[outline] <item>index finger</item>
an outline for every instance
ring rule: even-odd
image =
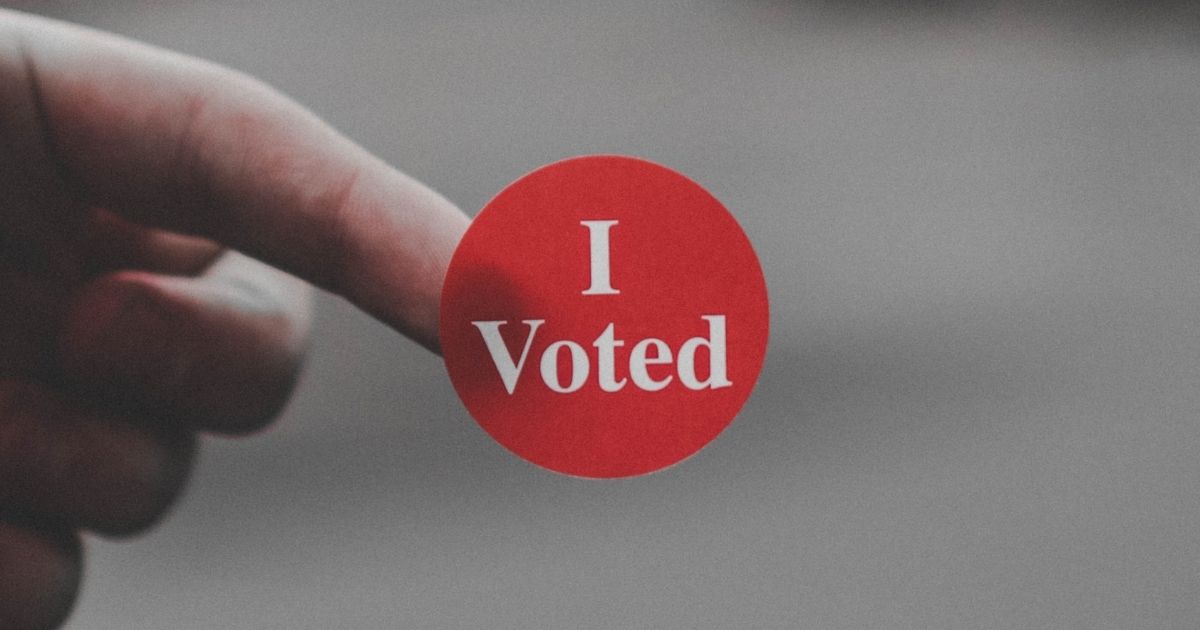
[[[441,195],[382,162],[291,100],[250,77],[213,64],[88,29],[0,9],[0,38],[11,38],[17,46],[0,46],[0,70],[17,70],[25,82],[6,81],[5,90],[26,90],[35,107],[47,158],[44,165],[79,201],[107,208],[139,223],[211,238],[342,295],[371,314],[434,350],[436,346],[440,287],[451,255],[469,220]]]

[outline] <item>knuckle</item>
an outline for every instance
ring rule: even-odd
[[[190,433],[169,437],[146,437],[139,447],[125,449],[125,454],[109,473],[109,485],[95,493],[105,499],[97,504],[90,522],[84,523],[87,528],[108,538],[126,538],[140,534],[156,525],[168,511],[182,491],[187,479],[194,453],[194,438]]]
[[[256,344],[248,341],[247,346],[256,346],[248,357],[213,356],[195,366],[204,369],[204,376],[191,379],[195,383],[203,382],[211,392],[221,392],[220,396],[207,397],[212,404],[204,405],[197,401],[195,407],[205,414],[199,424],[207,430],[233,435],[244,435],[265,429],[278,417],[287,403],[295,386],[300,368],[300,355],[264,337]]]
[[[172,503],[186,481],[195,441],[191,432],[101,413],[82,403],[45,388],[29,384],[0,383],[0,509],[14,510],[59,522],[69,523],[114,537],[123,537],[141,532],[156,522]]]
[[[28,474],[32,468],[48,464],[52,467],[56,465],[53,454],[47,451],[54,441],[47,436],[49,425],[38,420],[39,410],[45,403],[43,394],[36,388],[22,382],[6,381],[0,383],[0,505],[11,502],[16,498],[29,493],[38,480]]]
[[[303,356],[304,326],[278,304],[277,296],[258,290],[254,282],[216,286],[192,282],[185,286],[164,281],[148,282],[136,277],[118,275],[97,286],[78,303],[62,338],[61,352],[66,373],[72,384],[113,402],[159,414],[174,423],[228,434],[243,435],[262,429],[281,412],[294,386]]]
[[[0,627],[13,630],[47,630],[59,627],[69,615],[78,592],[81,578],[81,554],[78,540],[74,535],[60,532],[47,533],[0,521]]]

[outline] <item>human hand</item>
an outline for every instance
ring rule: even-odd
[[[183,486],[197,432],[243,433],[259,428],[278,413],[290,393],[308,326],[308,292],[298,277],[335,292],[431,349],[436,349],[439,293],[446,266],[468,220],[445,199],[368,154],[299,106],[249,77],[214,65],[97,32],[0,9],[0,344],[0,629],[56,628],[68,613],[80,580],[79,530],[120,537],[142,530],[158,518]]]

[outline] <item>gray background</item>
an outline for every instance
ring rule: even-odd
[[[322,298],[311,365],[284,420],[264,437],[207,442],[189,494],[159,530],[130,544],[91,540],[87,585],[70,628],[1195,628],[1200,618],[1200,214],[1200,64],[1195,14],[1168,3],[1124,9],[1117,3],[741,2],[156,2],[146,1],[17,4],[220,61],[260,76],[308,105],[346,133],[473,212],[510,180],[541,164],[577,153],[626,152],[662,162],[697,178],[733,210],[760,251],[773,300],[773,342],[758,390],[736,422],[702,454],[662,474],[626,481],[590,482],[548,474],[511,456],[476,427],[456,400],[439,361],[333,298]]]

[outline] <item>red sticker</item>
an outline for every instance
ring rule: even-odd
[[[439,334],[449,376],[470,413],[493,438],[520,457],[556,472],[585,477],[621,477],[647,473],[675,464],[700,450],[730,423],[749,396],[760,371],[768,340],[768,298],[759,262],[745,234],[719,201],[684,175],[647,161],[623,156],[589,156],[565,160],[535,170],[504,189],[478,214],[455,252],[443,288]]]

